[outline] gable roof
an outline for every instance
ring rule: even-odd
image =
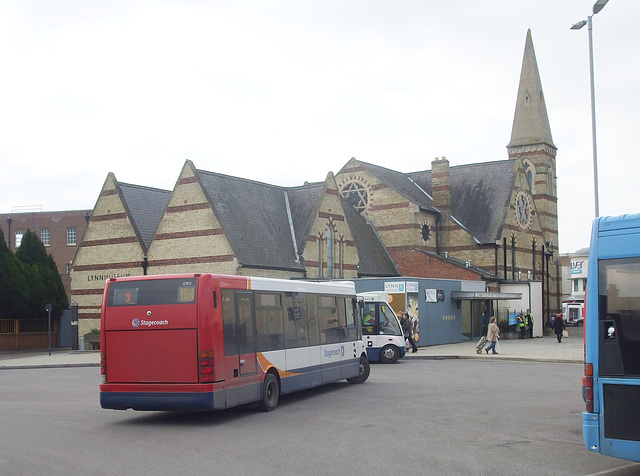
[[[316,216],[315,212],[325,188],[324,181],[287,188],[201,170],[195,170],[198,180],[213,209],[240,264],[251,267],[304,270],[304,264],[299,259]],[[374,229],[345,200],[341,198],[347,222],[353,236],[360,260],[358,274],[369,276],[396,276],[400,274]]]
[[[135,232],[144,247],[145,255],[148,250],[156,230],[168,203],[171,195],[171,191],[131,184],[122,183],[116,182],[114,176],[114,180],[122,198],[123,203]]]
[[[299,271],[305,269],[295,252],[292,228],[287,209],[287,196],[283,188],[249,180],[196,169],[196,175],[209,202],[215,213],[238,260],[241,265],[262,268],[290,269]]]
[[[413,203],[425,210],[429,211],[440,212],[433,205],[433,201],[431,193],[427,193],[424,188],[417,185],[409,175],[383,167],[365,162],[357,161],[362,167],[377,177],[380,181],[384,183]]]
[[[493,243],[500,236],[505,221],[514,181],[515,160],[504,160],[473,164],[462,165],[449,168],[451,197],[451,216],[481,243]],[[424,210],[436,213],[441,213],[439,209],[433,205],[432,193],[432,171],[428,170],[409,173],[403,173],[358,160],[358,164],[378,178],[383,183]]]

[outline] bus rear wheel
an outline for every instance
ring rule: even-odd
[[[388,364],[397,362],[399,358],[399,351],[397,347],[392,345],[386,345],[380,350],[379,359],[381,363]]]
[[[359,366],[359,375],[356,377],[349,378],[346,380],[350,383],[355,384],[363,383],[367,380],[370,373],[370,366],[369,362],[364,355],[360,357]]]
[[[267,373],[263,385],[263,395],[262,400],[259,401],[258,406],[261,411],[267,412],[272,411],[277,407],[279,399],[280,391],[278,380],[273,373]]]

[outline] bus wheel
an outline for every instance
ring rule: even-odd
[[[269,412],[274,410],[278,404],[280,391],[278,380],[273,373],[267,373],[263,385],[263,396],[261,402],[260,400],[258,406],[261,411]]]
[[[355,384],[364,383],[368,379],[370,372],[370,366],[369,362],[365,356],[361,356],[359,363],[359,375],[356,377],[349,378],[346,380],[350,383]]]
[[[397,347],[392,345],[386,345],[380,350],[379,357],[381,363],[388,364],[397,362],[399,358],[399,351]]]

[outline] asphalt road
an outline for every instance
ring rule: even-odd
[[[583,408],[580,390],[582,366],[578,364],[515,362],[483,360],[404,360],[394,365],[373,365],[370,379],[360,386],[342,382],[283,397],[274,413],[261,413],[250,407],[207,413],[169,413],[102,410],[98,402],[99,369],[87,368],[5,370],[0,372],[0,475],[182,475],[195,474],[230,475],[343,475],[400,474],[423,475],[640,475],[640,466],[595,454],[583,448],[581,412]]]

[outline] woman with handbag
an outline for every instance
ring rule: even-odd
[[[487,333],[487,340],[490,344],[485,347],[485,350],[488,355],[491,349],[492,354],[499,354],[496,350],[496,344],[498,339],[500,338],[499,333],[499,328],[496,322],[496,317],[491,317]]]
[[[554,331],[556,335],[558,343],[561,343],[563,335],[563,331],[564,332],[566,327],[563,318],[562,314],[557,314],[554,323],[553,322]]]

